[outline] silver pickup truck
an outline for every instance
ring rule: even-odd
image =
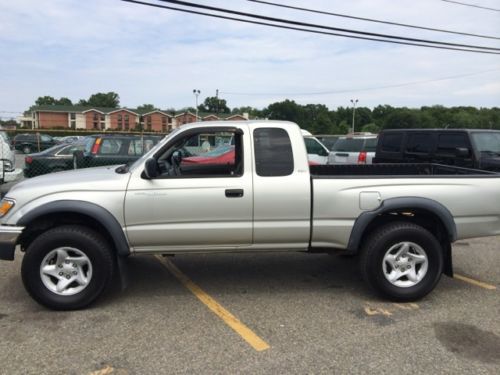
[[[298,126],[290,122],[256,121],[193,124],[184,126],[172,133],[132,165],[116,166],[62,172],[33,178],[15,185],[0,203],[0,259],[12,260],[17,246],[24,252],[21,274],[26,289],[36,301],[52,309],[75,309],[84,307],[96,299],[108,284],[114,271],[124,273],[123,258],[137,254],[173,254],[221,252],[258,252],[263,251],[338,252],[359,256],[362,276],[373,289],[391,300],[406,301],[418,299],[429,293],[438,282],[442,273],[452,275],[451,243],[459,239],[500,234],[500,176],[486,172],[433,164],[373,165],[309,165],[303,138]],[[213,152],[190,146],[209,139],[222,152]]]

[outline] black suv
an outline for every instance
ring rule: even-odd
[[[373,163],[435,163],[500,172],[500,131],[479,129],[395,129],[382,131],[379,135],[379,139]]]
[[[24,134],[19,134],[14,137],[12,141],[12,144],[15,150],[21,151],[26,154],[29,154],[33,152],[39,152],[49,148],[59,143],[51,136],[45,134],[33,133],[26,133]]]
[[[142,156],[146,152],[147,152],[157,144],[162,137],[158,136],[118,135],[109,134],[104,135],[95,135],[87,137],[84,150],[74,152],[73,157],[73,164],[74,168],[82,168],[111,165],[120,164],[129,164]]]

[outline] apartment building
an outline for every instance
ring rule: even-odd
[[[181,125],[198,121],[243,120],[248,120],[248,114],[229,114],[217,115],[213,114],[199,113],[198,117],[193,113],[188,111],[178,112],[159,110],[147,111],[135,109],[123,108],[110,108],[75,106],[47,105],[42,106],[37,106],[32,108],[32,127],[43,129],[75,129],[98,130],[114,130],[129,131],[141,129],[146,131],[165,132],[169,132]]]

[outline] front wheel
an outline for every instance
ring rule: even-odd
[[[433,234],[421,226],[408,222],[393,222],[385,225],[374,231],[368,238],[362,250],[361,263],[361,273],[366,282],[379,293],[390,299],[403,302],[417,300],[431,292],[439,281],[443,268],[443,252],[440,244]]]
[[[54,228],[45,232],[35,239],[27,249],[23,260],[21,269],[23,282],[28,293],[39,303],[49,308],[57,310],[72,310],[82,308],[94,301],[103,291],[109,283],[113,272],[114,264],[111,250],[106,241],[97,233],[85,227],[69,225]]]

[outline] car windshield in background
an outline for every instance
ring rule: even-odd
[[[349,152],[359,152],[363,150],[364,141],[366,141],[364,139],[346,138],[339,138],[333,147],[332,151]]]
[[[500,153],[500,133],[478,132],[474,132],[476,133],[471,133],[472,140],[475,144],[476,148],[479,152],[483,152]]]

